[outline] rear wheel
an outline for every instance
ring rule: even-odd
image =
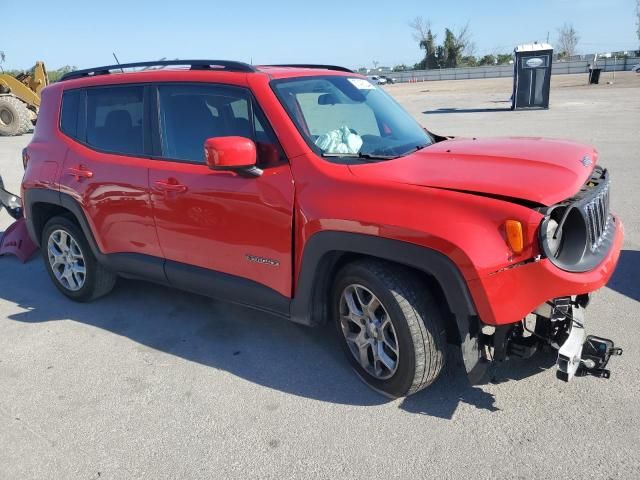
[[[67,218],[63,217],[54,217],[48,221],[43,230],[41,249],[46,268],[53,282],[62,293],[73,300],[81,302],[89,301],[104,295],[111,291],[116,282],[116,275],[109,271],[99,264],[92,252],[84,235],[78,226]]]
[[[334,315],[344,351],[357,374],[372,388],[390,397],[401,397],[413,394],[433,383],[443,369],[445,358],[445,343],[441,315],[433,297],[417,276],[410,269],[378,261],[367,260],[349,264],[339,273],[333,294]]]
[[[27,107],[23,102],[11,95],[0,96],[0,136],[12,136],[21,135],[29,130],[31,123],[31,117]]]

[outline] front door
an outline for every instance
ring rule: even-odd
[[[240,286],[250,284],[265,287],[285,298],[291,296],[292,242],[292,220],[294,188],[291,170],[268,124],[257,108],[248,90],[238,87],[203,84],[160,84],[157,88],[160,157],[150,170],[149,182],[154,215],[160,246],[166,262],[165,269],[170,282],[178,286],[205,293],[222,277],[231,297],[239,292],[233,290],[234,280]],[[245,136],[257,142],[258,165],[265,172],[259,177],[246,177],[231,171],[213,171],[204,163],[204,139],[218,136]]]

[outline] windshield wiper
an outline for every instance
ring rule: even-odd
[[[404,153],[402,156],[405,156],[416,152],[425,148],[432,144],[427,144],[420,146],[416,146],[416,147]]]
[[[394,159],[398,157],[397,155],[379,155],[364,153],[361,152],[357,154],[343,153],[322,153],[322,157],[328,157],[351,158],[357,158],[369,160],[385,160]]]

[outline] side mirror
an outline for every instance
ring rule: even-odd
[[[256,145],[252,140],[244,137],[236,136],[229,136],[227,137],[217,137],[206,139],[204,145],[205,159],[208,166],[214,170],[232,170],[244,175],[253,176],[261,176],[262,170],[256,167]]]

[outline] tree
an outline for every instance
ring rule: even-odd
[[[6,57],[4,51],[0,51],[0,63],[3,63],[5,61]]]
[[[496,63],[496,58],[493,54],[489,54],[484,56],[479,60],[478,65],[482,66],[487,65],[495,65]]]
[[[576,48],[580,37],[574,28],[572,24],[566,22],[562,27],[558,29],[558,38],[557,43],[559,47],[559,57],[573,57],[576,53]]]
[[[504,64],[509,64],[513,59],[513,55],[509,53],[507,54],[497,54],[496,58],[497,64],[503,65]]]
[[[459,29],[456,35],[456,43],[460,49],[460,53],[465,56],[475,56],[476,51],[476,47],[475,43],[471,39],[471,33],[469,23],[468,21],[464,26]]]
[[[425,50],[426,69],[433,69],[438,68],[439,64],[438,60],[436,47],[435,42],[435,37],[429,28],[427,35],[426,42],[421,45]]]
[[[418,16],[408,23],[409,26],[413,32],[413,38],[417,41],[420,48],[425,51],[425,55],[422,61],[415,64],[415,68],[421,69],[425,68],[430,69],[446,67],[456,67],[459,63],[470,64],[475,63],[475,43],[471,41],[471,36],[469,23],[466,24],[455,33],[449,28],[445,29],[445,39],[442,45],[436,45],[436,36],[432,32],[430,22],[422,17]]]
[[[475,56],[471,55],[466,55],[460,58],[460,65],[462,66],[466,66],[470,67],[477,66],[477,60]]]
[[[430,31],[431,27],[430,22],[421,16],[417,16],[412,20],[408,23],[409,27],[413,30],[413,37],[415,41],[419,44],[427,40],[427,36]]]
[[[409,67],[407,65],[403,64],[398,64],[400,65],[395,65],[392,70],[395,72],[400,72],[404,71],[409,70]]]
[[[443,60],[445,68],[455,68],[458,64],[462,53],[463,47],[458,41],[457,37],[448,27],[445,31],[445,38],[443,46],[444,52],[444,56]]]
[[[443,45],[438,45],[436,48],[436,56],[437,60],[438,68],[442,68],[446,65],[444,64],[445,60],[445,50]]]
[[[418,16],[409,22],[409,26],[413,31],[413,37],[418,43],[419,47],[425,51],[425,55],[422,61],[415,65],[419,69],[429,69],[438,68],[438,60],[436,56],[435,35],[433,35],[429,21],[420,16]]]
[[[48,73],[49,81],[53,83],[54,82],[58,81],[64,74],[77,70],[77,66],[71,66],[67,65],[55,70],[49,70]]]

